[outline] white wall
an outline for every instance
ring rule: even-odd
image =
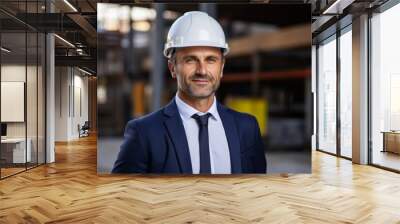
[[[88,121],[88,77],[86,76],[81,76],[82,73],[79,73],[79,75],[75,75],[77,70],[75,70],[74,81],[74,101],[75,99],[74,106],[74,112],[75,110],[72,126],[73,127],[72,132],[73,136],[78,136],[78,130],[77,128],[78,124],[83,125],[85,121]]]
[[[30,75],[34,71],[36,74],[36,67],[30,66],[25,67],[25,65],[11,64],[1,65],[1,81],[7,82],[8,81],[13,82],[11,81],[26,82],[25,78],[26,74],[26,70]],[[25,137],[25,130],[26,122],[7,122],[7,137]],[[27,95],[28,97],[27,102],[28,104],[32,102],[32,98],[36,98],[36,89],[27,88]],[[28,113],[28,122],[31,122],[36,119],[36,114]],[[34,128],[32,123],[28,124],[28,129],[32,127],[36,130],[36,125]],[[29,85],[33,84],[36,85],[36,82],[31,84],[32,80],[31,79]],[[8,108],[1,108],[1,110],[5,110]],[[30,133],[28,132],[28,138]],[[34,106],[36,109],[36,104]],[[30,112],[32,111],[27,111]]]
[[[1,65],[1,81],[4,82],[22,82],[26,83],[25,77],[26,75],[26,68],[24,63],[24,65],[12,64]],[[25,122],[7,122],[8,124],[8,136],[11,137],[24,137],[25,135]],[[2,113],[9,108],[1,108],[2,112]],[[28,66],[28,70],[30,70],[33,68],[30,66]],[[24,113],[24,108],[21,108],[23,113]],[[8,96],[2,96],[2,98],[6,97]]]
[[[55,100],[56,114],[55,112],[56,126],[55,141],[68,141],[79,138],[78,128],[78,124],[82,126],[88,119],[88,77],[86,76],[76,68],[68,67],[56,67],[56,89]]]
[[[70,78],[68,74],[69,69],[66,67],[56,67],[55,70],[55,141],[68,141],[68,116],[69,118],[68,109],[69,108],[68,101],[69,100],[68,93],[68,87],[70,82],[69,80]]]

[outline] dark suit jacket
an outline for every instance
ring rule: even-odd
[[[186,174],[192,174],[192,168],[188,145],[185,132],[181,118],[174,99],[167,106],[157,111],[138,119],[129,121],[126,126],[123,143],[111,173],[163,173]],[[246,114],[237,112],[217,103],[218,111],[223,124],[229,147],[231,164],[231,174],[246,173],[266,173],[266,162],[264,154],[264,149],[257,121],[253,116]]]

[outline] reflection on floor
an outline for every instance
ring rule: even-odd
[[[342,148],[341,149],[341,155],[348,158],[352,158],[352,150],[353,149],[344,147]]]
[[[376,150],[378,151],[374,151],[373,158],[373,164],[375,164],[393,169],[398,170],[400,171],[400,155],[398,154],[393,153],[389,152],[383,152]]]
[[[1,178],[4,178],[11,175],[24,171],[33,167],[37,166],[36,163],[27,163],[26,165],[24,164],[3,164],[5,163],[1,164],[2,167],[0,171],[1,175]]]
[[[3,178],[11,175],[25,170],[25,168],[1,168],[1,178]]]

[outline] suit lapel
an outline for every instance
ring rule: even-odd
[[[240,142],[238,132],[233,115],[228,111],[226,107],[223,106],[218,103],[217,105],[218,107],[218,112],[222,121],[229,147],[231,164],[231,170],[233,174],[238,173],[242,173],[241,162]]]
[[[189,149],[185,132],[175,101],[174,99],[164,108],[164,112],[167,117],[164,123],[166,127],[170,137],[172,140],[182,173],[192,174],[192,168],[190,156]]]

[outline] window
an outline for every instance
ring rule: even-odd
[[[34,28],[29,26],[12,16],[1,12],[0,17],[10,22],[0,24],[0,45],[1,49],[0,66],[0,87],[1,93],[0,104],[2,132],[2,138],[0,146],[0,178],[4,178],[37,166],[41,164],[45,163],[45,64],[45,34]],[[20,17],[27,13],[41,13],[42,10],[40,6],[44,5],[45,1],[23,2],[8,1],[3,4],[13,8],[20,7]]]
[[[400,64],[398,60],[398,54],[400,51],[400,31],[397,27],[400,20],[400,3],[379,14],[374,14],[371,20],[371,99],[371,112],[370,110],[371,127],[372,153],[371,155],[373,164],[393,169],[400,170],[400,105],[399,101],[400,91]]]
[[[343,30],[341,35],[339,39],[340,47],[340,107],[340,154],[345,157],[352,158],[352,37],[351,26],[349,26]]]
[[[319,45],[318,50],[318,90],[318,145],[318,149],[324,151],[332,153],[336,153],[336,90],[336,75],[337,77],[336,68],[336,36],[334,35],[325,42]]]

